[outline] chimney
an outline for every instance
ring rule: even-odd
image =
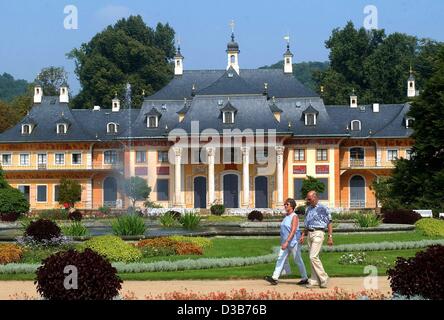
[[[357,108],[358,106],[358,98],[356,94],[355,95],[355,91],[353,88],[353,91],[351,95],[350,96],[350,108]]]
[[[112,101],[112,112],[119,112],[120,110],[120,101],[117,96],[117,92],[115,95],[115,97]]]
[[[373,106],[373,111],[374,113],[378,113],[380,108],[380,104],[378,103],[374,103]]]
[[[59,102],[62,103],[69,103],[69,95],[68,88],[66,86],[62,86],[61,88],[60,86],[60,91]]]
[[[34,89],[34,103],[36,104],[40,104],[42,102],[43,92],[42,87],[40,86],[36,86]]]
[[[99,106],[94,106],[93,109],[93,111],[100,111],[101,109],[101,107]]]

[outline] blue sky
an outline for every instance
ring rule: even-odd
[[[231,31],[228,23],[234,18],[236,39],[239,43],[241,52],[240,59],[241,68],[254,68],[274,63],[281,59],[285,48],[284,35],[289,33],[291,37],[291,45],[296,61],[323,61],[328,59],[328,52],[323,44],[334,28],[344,26],[348,20],[352,20],[357,26],[362,26],[365,18],[364,9],[366,5],[375,5],[378,10],[378,27],[385,29],[388,33],[399,32],[444,41],[444,24],[442,14],[444,10],[444,1],[440,0],[294,0],[246,0],[240,1],[192,0],[186,1],[172,0],[166,1],[144,0],[111,1],[66,0],[0,0],[0,73],[7,72],[15,77],[32,81],[42,68],[50,65],[63,66],[69,73],[70,86],[75,92],[80,88],[74,73],[74,62],[66,58],[65,54],[119,19],[132,14],[140,14],[148,25],[155,26],[158,22],[169,23],[180,36],[182,52],[185,57],[185,68],[192,69],[224,68],[226,63],[225,49]],[[65,17],[64,6],[73,4],[78,8],[79,25],[77,30],[66,30],[63,25]]]

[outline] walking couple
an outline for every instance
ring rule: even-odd
[[[264,279],[274,285],[278,285],[278,280],[281,274],[287,274],[291,272],[290,266],[288,260],[289,255],[292,255],[295,263],[298,267],[302,279],[297,283],[300,285],[305,285],[309,288],[318,287],[327,288],[329,278],[322,265],[319,255],[324,239],[325,230],[328,229],[328,245],[333,246],[332,231],[332,221],[330,211],[324,205],[320,204],[318,196],[315,191],[309,191],[306,198],[307,204],[304,231],[301,232],[299,226],[299,218],[295,212],[296,204],[295,200],[290,198],[285,201],[284,206],[286,214],[281,224],[280,229],[281,246],[275,269],[272,276],[266,276]],[[311,269],[311,279],[308,278],[306,270],[301,254],[301,247],[304,241],[307,236]]]

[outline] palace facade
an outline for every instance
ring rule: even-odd
[[[0,135],[0,162],[9,182],[25,194],[34,210],[60,207],[58,197],[60,179],[64,177],[79,180],[83,190],[79,208],[95,209],[105,205],[112,207],[126,207],[129,203],[122,191],[122,184],[125,178],[136,176],[146,179],[152,190],[150,199],[166,207],[207,208],[216,201],[224,203],[227,208],[272,208],[281,207],[285,198],[293,197],[302,205],[300,189],[304,178],[311,175],[325,184],[325,192],[320,195],[322,202],[334,208],[375,208],[379,203],[370,187],[374,180],[391,174],[394,159],[410,156],[412,119],[406,116],[410,107],[409,103],[393,105],[379,104],[361,105],[353,92],[347,105],[325,106],[321,96],[301,84],[293,75],[292,60],[293,56],[288,45],[284,54],[284,69],[241,69],[239,65],[239,46],[233,36],[227,47],[227,68],[222,70],[184,70],[180,47],[174,59],[175,74],[171,82],[158,92],[144,99],[143,105],[133,109],[121,108],[121,102],[117,97],[111,101],[111,109],[93,105],[88,109],[70,109],[68,89],[62,86],[59,97],[45,96],[40,86],[35,88],[34,103],[28,115],[15,126]],[[407,81],[407,100],[417,95],[412,71]]]

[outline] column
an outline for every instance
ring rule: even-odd
[[[212,205],[215,200],[215,147],[211,147],[206,149],[207,153],[208,169],[208,202],[210,206]]]
[[[250,147],[242,147],[241,149],[242,153],[243,165],[243,195],[244,205],[247,209],[249,206],[249,201],[250,197],[249,190],[249,151]]]
[[[277,196],[276,202],[277,207],[282,205],[284,200],[283,197],[283,155],[285,147],[281,146],[277,146],[276,148],[277,168]]]
[[[182,148],[178,147],[174,147],[173,150],[174,150],[175,158],[175,185],[174,183],[175,189],[175,204],[173,205],[180,207],[183,203],[182,199],[181,184],[181,166]]]

